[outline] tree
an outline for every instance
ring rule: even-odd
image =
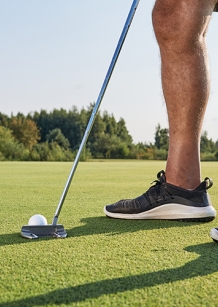
[[[49,143],[47,140],[46,142],[40,143],[37,144],[33,146],[33,149],[30,154],[31,156],[31,160],[36,161],[72,161],[74,157],[74,156],[71,151],[65,149],[54,142]]]
[[[87,123],[87,112],[83,108],[80,113],[76,107],[73,107],[68,113],[66,110],[62,109],[59,110],[55,109],[52,112],[48,113],[44,110],[42,110],[33,114],[28,114],[29,118],[36,122],[37,125],[40,129],[41,138],[41,142],[46,142],[46,136],[54,129],[59,128],[65,137],[70,142],[70,146],[72,150],[78,149]]]
[[[163,129],[162,130],[160,124],[158,124],[157,128],[156,126],[155,139],[155,145],[157,148],[158,149],[163,149],[168,150],[169,140],[169,130],[167,128]]]
[[[37,144],[37,143],[40,138],[40,134],[36,124],[34,121],[21,117],[12,117],[9,123],[9,127],[12,131],[13,135],[18,142],[23,144],[26,148],[31,149],[33,145]]]
[[[9,117],[6,115],[0,112],[0,124],[1,126],[8,127]]]
[[[110,115],[109,116],[108,112],[105,111],[102,118],[104,123],[105,123],[106,127],[105,128],[105,133],[109,135],[117,135],[117,123],[113,115],[114,114]]]
[[[61,147],[67,150],[70,146],[70,144],[67,138],[65,138],[65,137],[59,128],[57,128],[52,130],[48,133],[50,134],[47,134],[46,138],[49,143],[53,142],[57,144]]]
[[[133,141],[131,136],[128,131],[126,127],[126,124],[123,118],[120,118],[120,119],[117,124],[117,136],[120,137],[121,141],[125,142],[130,145],[131,143],[132,145],[132,141]]]
[[[20,161],[25,160],[29,160],[29,152],[24,146],[22,143],[18,143],[15,139],[13,135],[11,130],[3,126],[0,126],[0,160],[16,160]]]
[[[207,152],[211,152],[212,153],[216,151],[216,143],[213,142],[212,139],[208,139],[208,135],[207,131],[203,131],[201,137],[200,147],[200,151],[203,153]]]

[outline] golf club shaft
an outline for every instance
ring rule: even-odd
[[[69,176],[61,197],[54,216],[53,221],[53,225],[57,225],[58,218],[69,188],[73,177],[77,167],[82,151],[86,143],[93,125],[99,108],[107,87],[113,71],[116,63],[124,42],[130,26],[136,10],[140,0],[133,0],[132,6],[131,7],[123,29],[116,48],[108,70],[101,89],[97,100],[94,107],[89,121],[87,126],[80,146],[74,161],[74,163]]]

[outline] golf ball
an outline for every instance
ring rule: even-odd
[[[47,221],[45,217],[43,215],[39,214],[36,214],[32,216],[29,220],[28,225],[47,225]]]

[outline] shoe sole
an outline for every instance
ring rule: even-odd
[[[218,229],[216,228],[212,228],[210,232],[210,235],[214,242],[218,243]]]
[[[191,221],[189,222],[195,221],[208,222],[214,220],[216,214],[216,210],[212,206],[202,207],[195,207],[187,206],[179,204],[172,203],[172,204],[161,205],[161,206],[150,210],[135,214],[130,214],[114,213],[107,211],[106,206],[104,208],[104,212],[108,217],[122,219],[136,219],[141,220],[139,219],[164,220],[168,220]]]

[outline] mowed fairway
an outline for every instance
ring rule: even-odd
[[[212,227],[218,226],[218,218],[209,223],[194,223],[170,221],[145,221],[117,220],[104,217],[103,206],[122,198],[138,196],[148,189],[151,181],[155,180],[157,172],[165,168],[165,162],[132,161],[80,162],[60,215],[59,223],[63,224],[69,236],[65,239],[50,239],[28,240],[20,237],[19,233],[22,225],[27,224],[29,218],[36,213],[43,214],[51,222],[71,168],[71,163],[0,162],[1,217],[0,238],[0,307],[51,306],[183,306],[218,306],[218,245],[211,240],[209,233]],[[202,166],[203,178],[207,176],[214,178],[214,185],[210,192],[214,206],[218,211],[218,162],[204,162]]]

